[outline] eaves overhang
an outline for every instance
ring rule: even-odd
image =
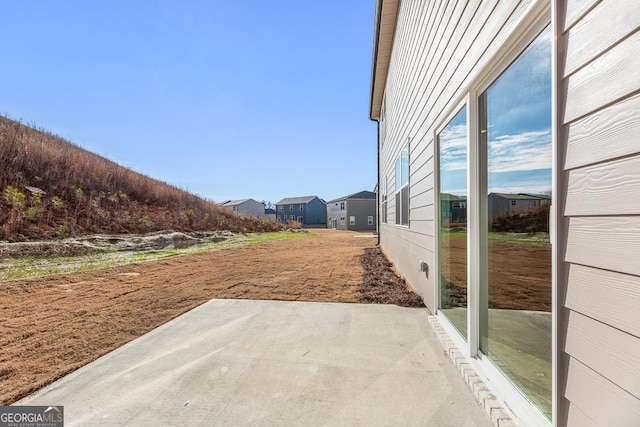
[[[374,31],[373,58],[372,66],[371,85],[370,103],[369,116],[371,120],[378,120],[380,115],[381,107],[391,56],[400,0],[377,0]]]

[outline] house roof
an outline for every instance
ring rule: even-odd
[[[304,196],[302,197],[295,197],[285,198],[276,203],[276,205],[297,204],[304,204],[308,203],[315,198],[317,198],[323,202],[325,201],[321,199],[317,196]]]
[[[254,200],[249,198],[250,199],[245,199],[235,200],[229,201],[222,204],[224,206],[236,206],[244,203],[248,201],[252,201],[252,200],[257,203],[261,203]]]
[[[517,193],[491,193],[492,194],[504,198],[512,200],[545,200],[550,199],[550,196],[544,195],[535,194]]]
[[[440,199],[443,201],[462,201],[466,200],[466,197],[464,196],[459,196],[447,193],[441,193],[440,195]]]
[[[332,200],[326,203],[330,203],[343,200],[354,199],[376,199],[376,195],[374,192],[368,191],[362,191],[355,193],[342,197]]]
[[[400,0],[376,0],[376,11],[374,33],[372,74],[371,79],[370,110],[369,114],[371,120],[379,120],[383,97],[391,56]]]

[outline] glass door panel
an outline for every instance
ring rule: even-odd
[[[484,290],[488,307],[481,307],[485,320],[481,325],[480,350],[490,358],[523,393],[550,417],[551,411],[551,362],[552,358],[551,319],[551,246],[549,238],[549,217],[552,184],[551,165],[551,33],[548,27],[536,39],[479,98],[480,145],[486,149],[487,198],[487,240],[482,246],[487,249],[487,281]]]
[[[440,211],[439,238],[440,304],[440,310],[451,322],[466,339],[467,335],[467,171],[467,131],[466,108],[465,106],[447,125],[438,135],[439,157],[439,207]]]

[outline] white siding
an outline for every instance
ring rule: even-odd
[[[400,3],[391,59],[384,93],[386,105],[386,137],[380,155],[380,175],[389,177],[388,198],[388,223],[381,225],[381,244],[383,249],[410,285],[422,295],[428,308],[435,313],[436,281],[433,276],[419,271],[418,261],[425,261],[434,269],[435,258],[434,235],[435,230],[434,183],[434,131],[461,101],[469,87],[500,52],[500,46],[512,33],[533,1],[483,2],[473,1],[427,2],[416,0],[408,0]],[[410,227],[395,226],[395,162],[406,142],[410,140]]]
[[[554,78],[556,117],[555,133],[557,186],[554,190],[558,224],[555,239],[558,256],[556,290],[557,364],[556,425],[640,425],[640,249],[640,8],[635,0],[553,0],[556,72]],[[429,310],[435,311],[436,277],[419,271],[418,261],[425,261],[433,268],[436,261],[434,187],[434,135],[477,82],[488,77],[507,54],[503,48],[534,2],[530,0],[510,1],[466,1],[432,2],[405,0],[400,3],[384,92],[386,137],[380,152],[380,175],[388,179],[388,222],[379,228],[382,248],[411,286],[421,293]],[[395,160],[410,141],[410,215],[408,227],[395,225]]]
[[[636,0],[575,0],[558,3],[558,98],[559,126],[557,138],[560,164],[558,208],[561,214],[558,241],[566,248],[560,266],[558,291],[560,315],[559,329],[559,360],[558,375],[562,418],[558,420],[560,425],[640,425],[640,316],[638,312],[640,301],[640,268],[637,260],[640,249],[640,98],[637,93],[640,88],[640,11]]]

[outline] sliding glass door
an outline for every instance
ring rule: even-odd
[[[468,196],[467,181],[467,146],[468,142],[466,110],[464,106],[438,135],[439,159],[439,260],[440,282],[440,309],[466,339],[467,333],[467,200]]]
[[[552,255],[549,234],[549,219],[552,191],[551,72],[551,31],[547,27],[493,80],[483,87],[478,96],[446,123],[437,136],[439,209],[438,242],[440,311],[467,341],[473,355],[478,354],[501,372],[515,390],[551,419],[552,379]],[[468,156],[471,139],[475,154]],[[467,108],[472,121],[467,124]],[[467,138],[472,131],[475,138]]]
[[[480,350],[486,355],[539,407],[551,416],[551,246],[549,236],[549,217],[552,185],[551,166],[551,75],[550,30],[546,29],[480,96],[479,101],[480,148],[486,150],[487,201],[486,205],[487,231],[486,251],[487,275],[482,284],[487,303],[487,321],[481,323]]]

